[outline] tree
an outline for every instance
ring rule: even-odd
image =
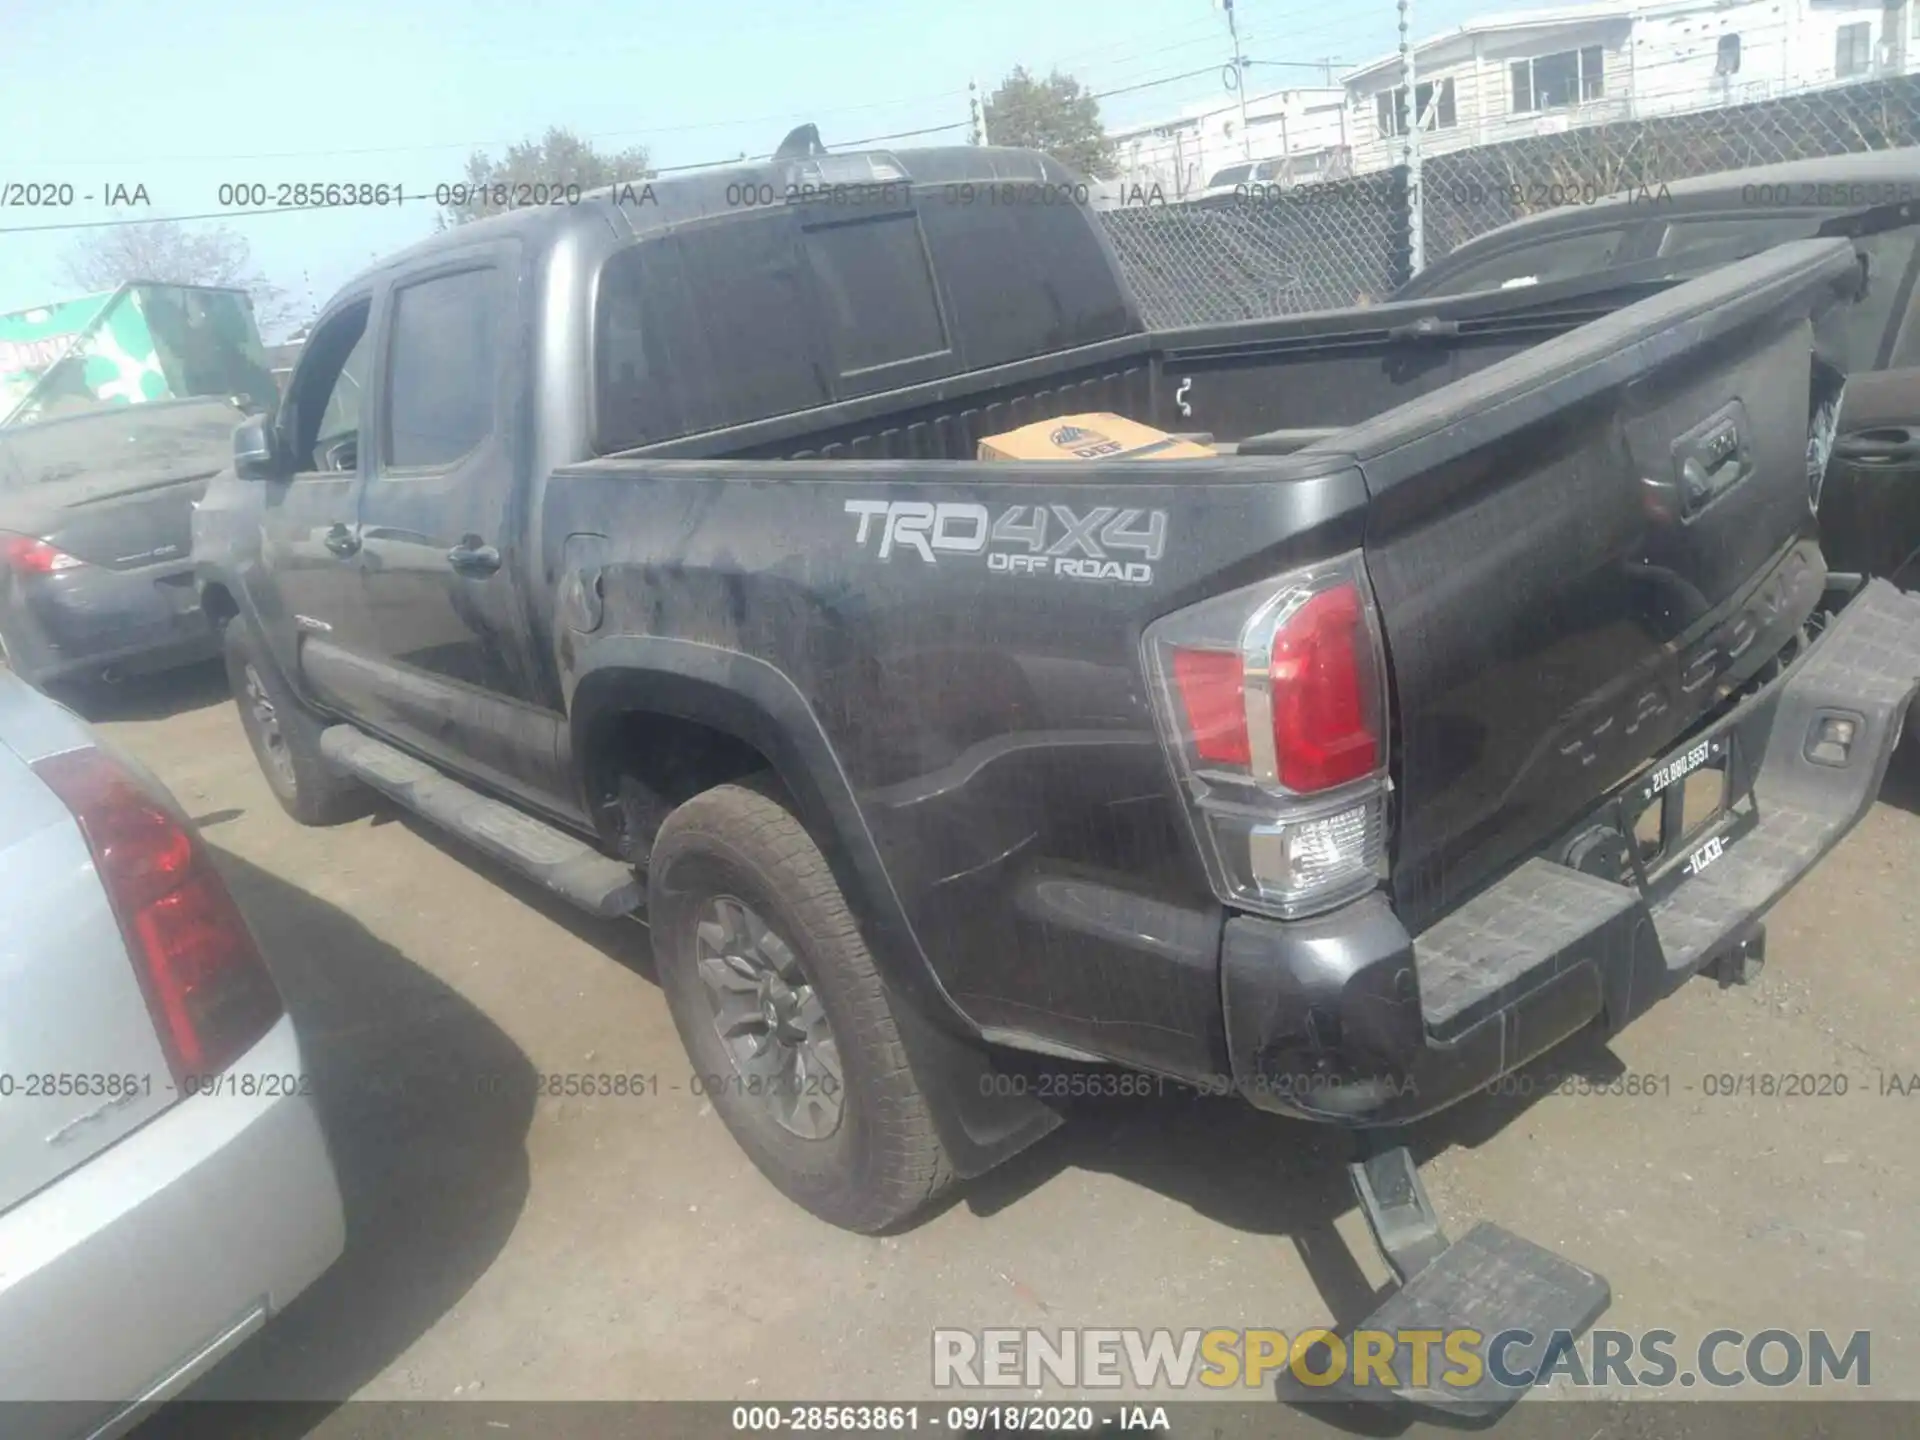
[[[269,282],[253,264],[247,240],[223,225],[194,230],[173,221],[159,220],[100,228],[82,235],[58,260],[62,280],[88,292],[113,290],[128,282],[145,280],[168,284],[231,287],[250,292],[256,321],[263,334],[273,334],[293,324],[301,308],[285,290]]]
[[[1038,80],[1023,67],[1016,67],[989,97],[984,108],[988,137],[994,145],[1007,145],[1042,150],[1092,178],[1110,178],[1118,172],[1112,144],[1105,132],[1096,98],[1071,77],[1054,70],[1045,80]]]
[[[553,127],[539,141],[527,141],[509,147],[498,162],[478,151],[467,159],[465,194],[456,189],[455,197],[464,203],[446,205],[437,223],[441,229],[514,208],[552,203],[579,192],[629,181],[639,183],[650,177],[649,154],[644,146],[604,155],[588,141],[563,128]]]

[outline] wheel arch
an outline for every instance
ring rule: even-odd
[[[804,696],[781,670],[755,657],[694,641],[648,636],[602,639],[583,654],[569,706],[569,740],[590,812],[606,840],[617,841],[621,758],[632,750],[634,730],[669,735],[678,743],[713,736],[694,793],[765,767],[821,849],[869,938],[875,962],[890,983],[930,1020],[970,1037],[978,1032],[940,984],[916,936],[830,742]],[[644,852],[629,857],[644,865]]]
[[[716,775],[753,757],[778,781],[797,817],[819,846],[866,938],[875,966],[901,1001],[893,1016],[957,1174],[964,1178],[986,1171],[1056,1128],[1062,1116],[1029,1095],[994,1087],[992,1059],[974,1024],[942,987],[911,926],[833,747],[803,693],[780,669],[756,657],[699,642],[655,636],[613,636],[589,645],[575,668],[568,711],[573,763],[586,786],[589,808],[617,760],[622,729],[634,722],[695,727],[734,746]]]

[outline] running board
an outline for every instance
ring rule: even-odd
[[[1489,1222],[1480,1222],[1458,1241],[1448,1242],[1405,1147],[1375,1150],[1350,1166],[1350,1176],[1365,1219],[1400,1285],[1346,1336],[1351,1343],[1366,1333],[1369,1345],[1390,1356],[1386,1383],[1375,1366],[1358,1385],[1351,1357],[1336,1383],[1311,1390],[1299,1384],[1283,1384],[1282,1397],[1294,1403],[1395,1404],[1471,1421],[1489,1421],[1524,1396],[1527,1387],[1501,1382],[1534,1374],[1551,1348],[1586,1331],[1611,1303],[1610,1285],[1603,1277]],[[1445,1339],[1463,1331],[1476,1332],[1473,1348],[1483,1363],[1473,1385],[1449,1383],[1447,1376],[1464,1372],[1441,1348]],[[1417,1384],[1401,1335],[1425,1331],[1437,1341]],[[1495,1336],[1524,1331],[1503,1341],[1497,1371],[1487,1352]],[[1359,1344],[1348,1343],[1348,1357],[1358,1354]]]
[[[588,912],[610,918],[631,913],[642,907],[643,893],[631,866],[605,856],[587,844],[504,803],[485,796],[427,764],[348,725],[337,724],[322,731],[320,753],[330,766],[368,785]]]

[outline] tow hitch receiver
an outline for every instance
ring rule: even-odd
[[[1394,1345],[1390,1382],[1355,1385],[1354,1365],[1348,1364],[1339,1383],[1309,1396],[1296,1392],[1287,1398],[1402,1404],[1475,1421],[1494,1418],[1522,1397],[1526,1385],[1511,1382],[1535,1373],[1550,1349],[1582,1335],[1611,1303],[1606,1279],[1489,1222],[1480,1222],[1459,1240],[1448,1242],[1405,1146],[1371,1151],[1349,1166],[1356,1197],[1387,1263],[1401,1283],[1355,1330],[1396,1337],[1406,1332],[1477,1332],[1483,1374],[1470,1386],[1447,1383],[1446,1376],[1457,1369],[1434,1354],[1420,1385],[1415,1383],[1405,1346]],[[1518,1331],[1502,1343],[1498,1357],[1489,1355],[1495,1337]]]
[[[1766,939],[1764,926],[1757,926],[1714,961],[1715,973],[1721,988],[1751,984],[1757,979],[1765,964]]]

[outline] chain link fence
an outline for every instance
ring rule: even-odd
[[[1424,224],[1428,264],[1489,229],[1553,208],[1593,203],[1597,198],[1657,189],[1661,184],[1722,171],[1920,144],[1920,76],[1901,76],[1743,104],[1582,128],[1437,156],[1423,163]]]
[[[1920,144],[1920,76],[1903,76],[1793,94],[1769,100],[1576,128],[1431,156],[1422,164],[1426,261],[1430,264],[1472,238],[1524,216],[1720,171]],[[1149,325],[1157,328],[1276,316],[1372,303],[1395,290],[1408,276],[1409,210],[1405,170],[1397,168],[1349,179],[1287,188],[1252,186],[1244,194],[1184,204],[1126,207],[1100,214]]]
[[[1156,328],[1250,319],[1363,304],[1382,298],[1406,280],[1407,191],[1402,172],[1389,171],[1353,179],[1290,187],[1251,186],[1246,194],[1180,205],[1137,206],[1102,212],[1101,216],[1149,325]]]

